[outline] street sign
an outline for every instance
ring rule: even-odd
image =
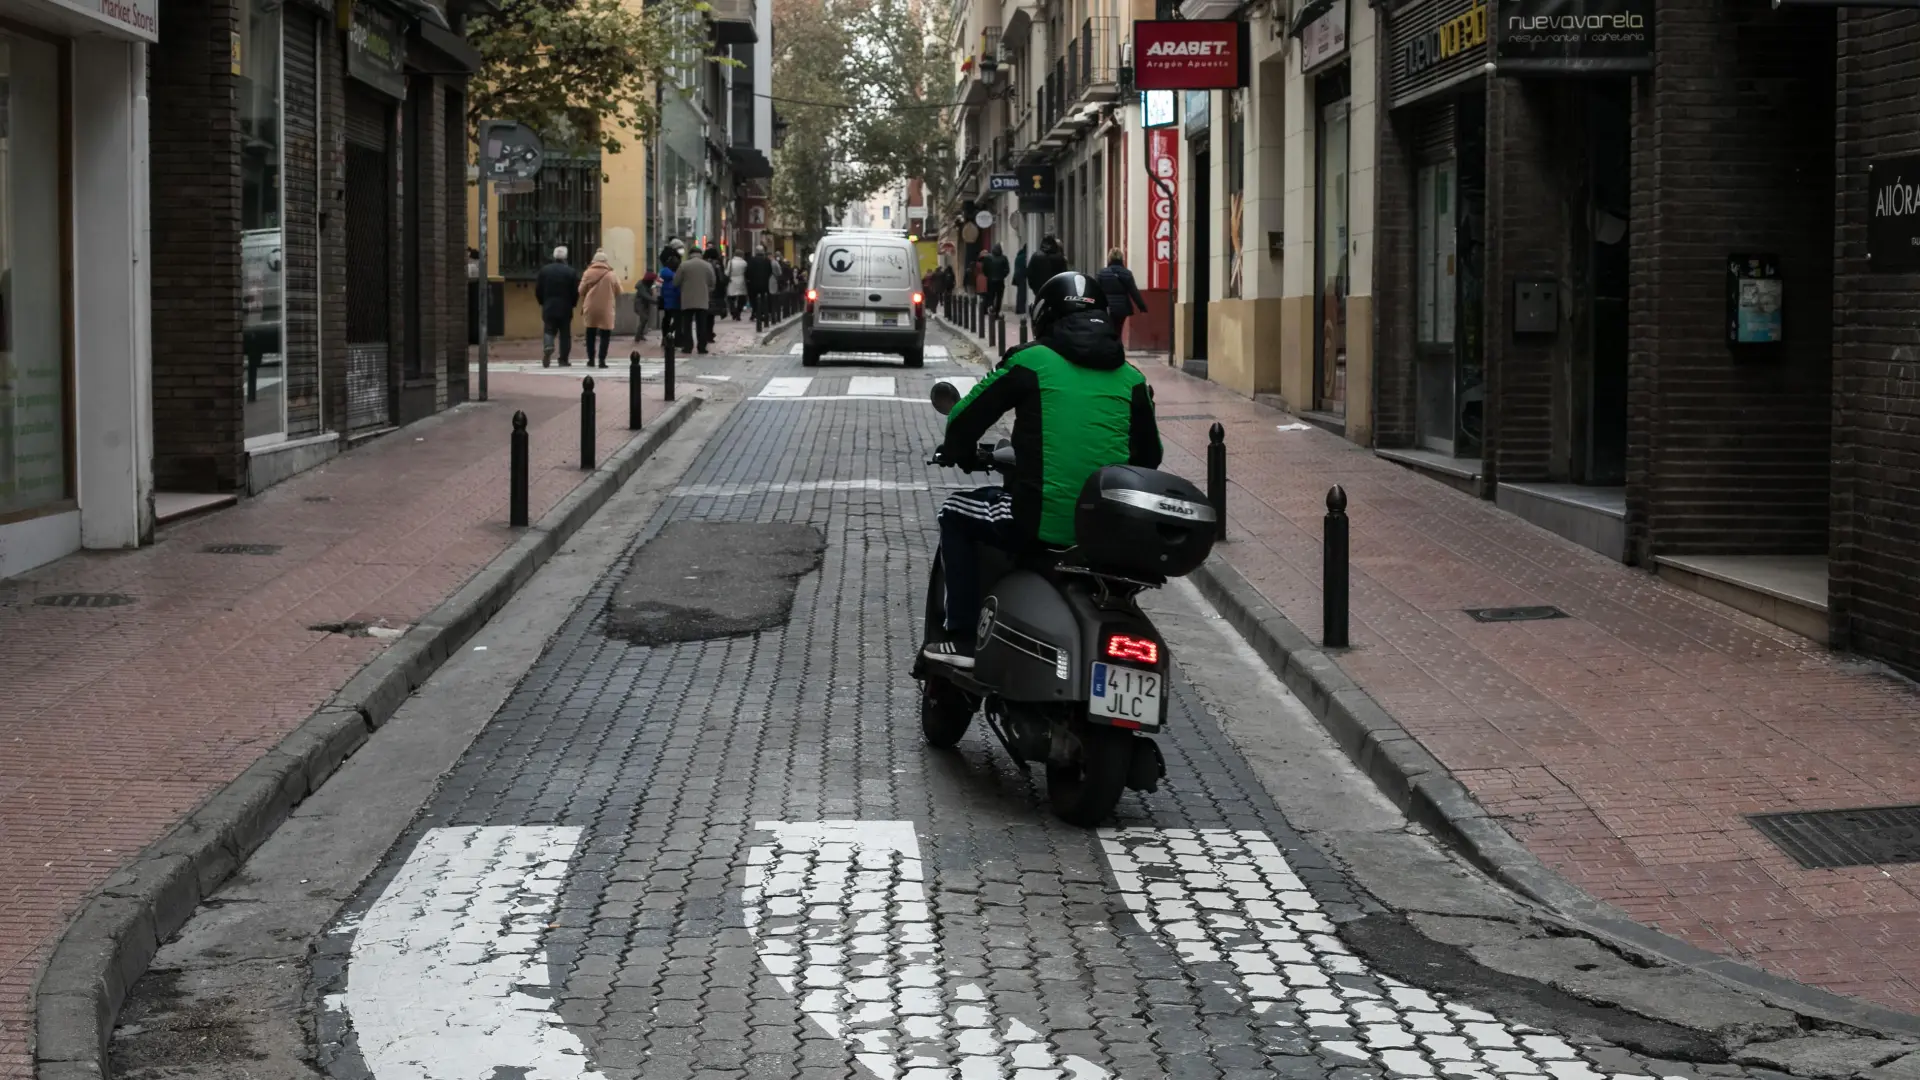
[[[989,176],[989,190],[993,192],[1019,191],[1021,187],[1019,174],[1009,173],[996,173]]]
[[[1135,85],[1142,90],[1202,90],[1243,88],[1250,84],[1250,23],[1234,20],[1141,20],[1134,21],[1135,61]]]
[[[980,229],[987,229],[992,227],[994,223],[994,216],[990,211],[982,210],[975,215],[974,222]]]
[[[495,184],[516,181],[534,181],[538,176],[544,163],[544,146],[538,134],[525,125],[504,121],[483,121],[480,127],[480,156],[484,179]]]
[[[1052,165],[1033,165],[1025,167],[1017,174],[1019,179],[1019,208],[1022,213],[1048,213],[1054,211],[1055,172]]]

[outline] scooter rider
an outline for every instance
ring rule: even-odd
[[[946,640],[929,643],[924,652],[926,659],[972,668],[980,594],[978,544],[985,543],[1014,552],[1045,546],[1064,548],[1074,545],[1074,506],[1088,477],[1102,467],[1121,463],[1157,469],[1163,455],[1145,375],[1128,363],[1096,281],[1070,270],[1051,277],[1040,286],[1030,308],[1036,340],[1015,349],[949,413],[940,457],[947,462],[971,462],[981,437],[1008,411],[1014,414],[1012,444],[1017,461],[1006,488],[988,487],[952,495],[938,512],[946,590]]]

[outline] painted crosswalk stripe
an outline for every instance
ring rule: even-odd
[[[606,1080],[588,1064],[584,1045],[557,1015],[543,940],[583,830],[572,826],[443,827],[429,830],[355,929],[346,989],[326,1002],[349,1013],[362,1060],[374,1080],[466,1080],[510,1074],[552,1080]]]
[[[1235,993],[1259,1017],[1283,1002],[1298,1010],[1313,1040],[1324,1053],[1362,1065],[1370,1062],[1399,1077],[1443,1077],[1471,1080],[1647,1080],[1637,1074],[1601,1072],[1567,1041],[1374,973],[1335,936],[1334,926],[1267,834],[1254,830],[1128,828],[1101,831],[1100,843],[1124,903],[1142,928],[1160,938],[1188,964],[1226,964],[1238,977]]]
[[[803,353],[805,345],[801,342],[794,342],[789,349],[789,355],[799,355]]]
[[[805,396],[813,380],[809,377],[776,377],[770,379],[766,385],[760,392],[759,396],[777,398],[796,398]]]
[[[929,360],[945,360],[949,358],[949,351],[947,347],[942,345],[926,345],[924,351],[925,358]]]
[[[951,384],[963,398],[970,392],[979,380],[973,377],[955,376],[957,377],[948,377],[941,380]]]
[[[765,967],[816,1028],[848,1045],[857,1061],[880,1080],[1110,1080],[1112,1073],[1085,1058],[1057,1053],[1044,1035],[1018,1019],[996,1017],[984,988],[972,982],[949,983],[930,905],[914,824],[908,821],[759,822],[770,841],[752,848],[742,899],[746,925]]]
[[[878,396],[893,397],[896,392],[896,381],[894,377],[878,376],[855,376],[850,378],[848,386],[845,392],[847,396]]]

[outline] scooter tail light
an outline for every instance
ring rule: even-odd
[[[1152,639],[1121,634],[1108,635],[1105,646],[1105,654],[1112,659],[1151,664],[1158,664],[1160,648],[1159,643]]]

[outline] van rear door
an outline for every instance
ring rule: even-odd
[[[866,281],[868,255],[866,245],[861,241],[830,238],[816,254],[814,287],[817,294],[815,304],[816,322],[821,325],[859,325],[862,321],[861,315],[868,307]]]
[[[912,295],[918,288],[917,257],[909,243],[902,238],[899,242],[880,242],[869,245],[866,252],[866,283],[868,287],[868,305],[874,313],[876,324],[883,328],[907,328],[914,325]]]

